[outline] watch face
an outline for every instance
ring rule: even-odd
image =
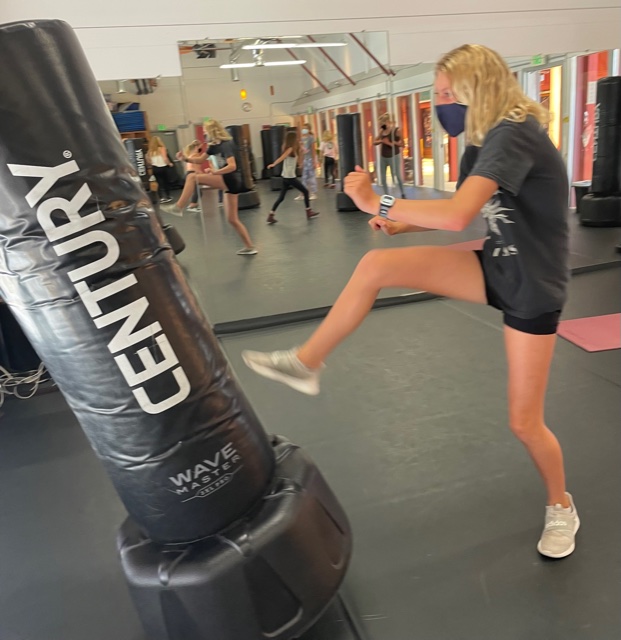
[[[393,196],[387,195],[383,195],[380,200],[380,204],[385,206],[388,207],[392,206],[394,203],[395,199]]]

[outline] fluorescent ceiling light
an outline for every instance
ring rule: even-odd
[[[220,65],[220,68],[225,69],[245,68],[249,68],[254,67],[257,65],[253,62],[251,63],[238,63],[224,64]]]
[[[346,43],[336,42],[324,43],[318,42],[312,43],[305,43],[301,44],[293,43],[271,43],[261,44],[245,45],[241,48],[245,50],[268,49],[304,48],[337,47],[346,46]]]
[[[290,60],[288,61],[280,61],[264,62],[264,66],[277,66],[294,65],[298,65],[305,64],[307,60]]]
[[[297,48],[316,48],[333,47],[337,47],[346,46],[346,43],[338,42],[327,43],[317,42],[311,42],[309,43],[292,45]]]
[[[271,44],[261,44],[245,45],[241,48],[245,50],[268,49],[282,49],[286,48],[297,47],[298,45],[291,43],[273,43]]]
[[[279,61],[265,62],[261,65],[259,65],[253,62],[251,63],[239,63],[223,64],[218,68],[225,69],[250,68],[259,66],[281,66],[298,65],[305,64],[307,60],[288,60],[286,61]]]

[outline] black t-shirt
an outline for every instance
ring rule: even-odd
[[[236,172],[240,172],[240,162],[235,144],[230,139],[219,143],[210,145],[207,149],[207,155],[219,156],[225,161],[220,165],[225,167],[226,161],[230,157],[235,157],[236,163]]]
[[[380,136],[383,140],[385,139],[391,142],[401,142],[401,137],[398,128],[390,130],[390,133],[385,133],[386,130],[380,129]],[[392,146],[387,144],[381,143],[381,156],[385,158],[391,158],[395,155],[398,155],[400,152],[400,147]]]
[[[481,212],[487,223],[489,232],[483,248],[483,265],[487,284],[494,292],[506,313],[521,318],[532,318],[545,313],[561,310],[565,302],[569,277],[568,178],[563,160],[542,126],[532,116],[524,122],[516,123],[505,120],[489,131],[481,148],[471,146],[467,148],[462,159],[458,187],[468,176],[482,176],[498,182],[499,189],[484,206]]]

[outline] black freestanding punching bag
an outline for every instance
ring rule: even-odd
[[[70,405],[130,514],[118,537],[119,551],[130,590],[150,640],[252,640],[258,637],[288,640],[299,637],[330,602],[344,576],[351,551],[351,535],[345,515],[312,461],[292,444],[268,438],[236,382],[212,332],[184,278],[125,151],[75,34],[61,21],[47,20],[0,25],[0,59],[4,90],[0,126],[0,292]]]
[[[359,211],[354,202],[343,192],[344,179],[347,174],[355,170],[356,165],[363,166],[364,162],[363,158],[360,122],[360,114],[357,113],[337,115],[338,144],[339,148],[339,176],[341,176],[341,189],[337,195],[337,207],[338,211]]]
[[[583,226],[621,226],[621,77],[607,77],[599,80],[597,84],[597,100],[596,104],[593,161],[593,172],[591,192],[583,197],[578,204],[578,213]]]
[[[621,76],[604,78],[597,82],[597,102],[596,106],[592,184],[591,191],[597,195],[621,194]]]
[[[263,180],[271,178],[271,170],[267,168],[269,164],[271,164],[274,159],[272,153],[270,135],[270,129],[262,129],[260,133],[263,158],[263,167],[261,177]]]
[[[178,231],[172,224],[164,222],[160,216],[159,207],[159,198],[157,192],[151,189],[151,183],[146,161],[146,157],[148,148],[148,141],[144,138],[130,138],[123,141],[129,160],[141,181],[142,186],[155,208],[156,215],[169,242],[175,254],[181,253],[185,248],[185,243]]]
[[[269,131],[270,137],[270,142],[272,158],[271,162],[273,162],[281,156],[285,135],[286,127],[282,125],[271,126]],[[272,191],[279,190],[282,188],[282,181],[281,177],[282,171],[282,163],[280,163],[271,169],[270,185]]]
[[[247,209],[259,206],[260,202],[258,193],[254,188],[254,184],[252,176],[248,146],[245,141],[242,132],[242,126],[238,125],[230,125],[225,128],[232,137],[235,148],[235,154],[236,162],[241,174],[244,191],[238,195],[238,209]]]
[[[230,373],[215,339],[170,250],[139,179],[129,160],[74,32],[60,20],[3,25],[0,34],[0,64],[6,89],[0,121],[1,249],[1,292],[72,408],[108,472],[129,513],[154,541],[163,543],[188,542],[214,534],[258,501],[271,479],[274,461],[269,441]]]

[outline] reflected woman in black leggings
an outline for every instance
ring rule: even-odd
[[[293,187],[301,192],[304,198],[307,219],[312,219],[320,214],[314,211],[310,208],[309,193],[307,189],[296,176],[296,171],[298,164],[298,158],[299,146],[296,132],[292,132],[287,133],[283,147],[283,154],[273,163],[266,168],[270,169],[281,162],[283,162],[282,178],[282,189],[267,218],[267,223],[272,224],[276,223],[275,212],[285,198],[287,191]]]

